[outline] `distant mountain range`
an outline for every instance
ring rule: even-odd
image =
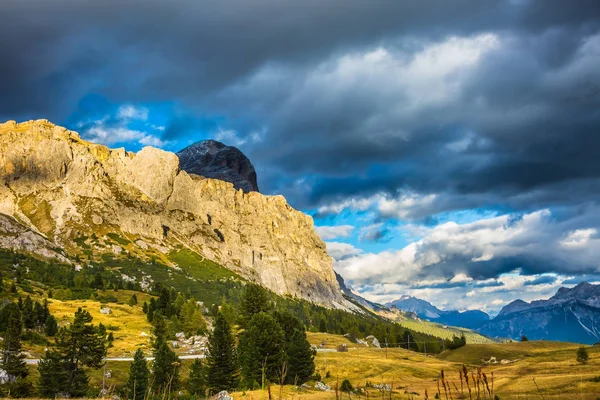
[[[455,310],[447,311],[441,310],[436,307],[427,301],[410,296],[403,296],[398,299],[386,304],[389,307],[395,307],[404,311],[413,312],[423,319],[447,325],[457,326],[472,329],[477,329],[490,320],[490,316],[484,312],[476,310],[472,310],[461,312]]]
[[[600,285],[594,285],[584,282],[572,288],[560,288],[554,296],[547,300],[540,300],[529,303],[519,300],[514,301],[503,308],[497,317],[480,327],[479,331],[486,335],[496,337],[506,337],[517,339],[526,334],[528,339],[538,340],[542,339],[592,344],[600,341]]]
[[[497,338],[509,338],[517,341],[524,335],[531,340],[550,340],[592,344],[600,341],[600,285],[594,285],[584,282],[572,288],[560,288],[554,296],[546,300],[539,300],[528,303],[522,300],[516,300],[505,306],[495,318],[491,319],[489,315],[481,311],[470,311],[460,312],[455,310],[447,311],[441,310],[426,301],[410,296],[404,296],[385,305],[389,307],[396,307],[401,310],[415,313],[421,318],[434,322],[473,329],[487,336]]]

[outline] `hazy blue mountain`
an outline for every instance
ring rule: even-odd
[[[600,340],[600,285],[594,285],[584,282],[572,288],[560,288],[554,296],[546,300],[540,300],[529,303],[519,300],[514,301],[503,308],[497,317],[477,329],[483,334],[494,337],[501,337],[518,339],[524,334],[531,340],[549,340],[564,341],[593,344]]]
[[[401,310],[416,313],[420,318],[447,325],[457,326],[472,329],[476,329],[490,320],[489,314],[481,311],[473,310],[461,312],[454,310],[447,311],[439,309],[427,301],[410,296],[405,295],[394,301],[385,304],[390,307],[394,306]]]

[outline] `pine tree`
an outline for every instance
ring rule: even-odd
[[[315,351],[311,346],[307,339],[306,334],[303,330],[296,329],[293,334],[290,340],[285,342],[285,350],[287,359],[288,371],[287,373],[286,382],[290,384],[299,385],[308,381],[315,371],[315,362],[314,364]]]
[[[160,285],[158,288],[159,296],[158,300],[156,304],[158,310],[159,310],[166,316],[171,316],[166,312],[168,311],[171,298],[170,297],[170,291],[166,288],[164,286]]]
[[[205,395],[206,389],[206,370],[201,360],[202,359],[195,359],[191,366],[190,371],[188,383],[188,390],[192,395],[201,396]]]
[[[187,335],[194,335],[205,332],[207,328],[206,323],[204,317],[200,308],[196,303],[196,301],[192,299],[184,303],[181,308],[179,318],[183,332]]]
[[[267,290],[260,286],[255,284],[247,284],[241,300],[240,310],[241,308],[240,319],[240,326],[245,327],[254,315],[263,312],[267,313],[272,311],[272,305]]]
[[[134,306],[137,305],[138,302],[136,294],[134,293],[129,300],[128,303],[130,306]]]
[[[40,327],[44,324],[45,320],[44,310],[43,309],[42,305],[38,302],[36,301],[33,308],[34,312],[34,324],[36,327]]]
[[[103,279],[100,273],[96,273],[94,276],[94,280],[92,284],[92,288],[98,289],[101,290],[104,288],[104,284]]]
[[[222,314],[218,313],[215,318],[213,330],[209,336],[207,348],[207,384],[212,393],[215,393],[224,390],[232,390],[238,386],[239,378],[239,371],[235,341],[230,326]]]
[[[2,367],[6,372],[9,378],[8,391],[12,397],[27,397],[31,391],[31,384],[26,380],[29,373],[27,366],[24,360],[25,356],[21,354],[22,348],[21,342],[22,328],[21,316],[17,307],[10,314],[8,320],[8,324],[3,342],[3,360]]]
[[[156,310],[156,301],[154,298],[150,298],[149,307],[148,305],[147,319],[149,322],[153,322],[154,316],[154,314]]]
[[[103,365],[103,361],[106,354],[106,339],[105,335],[100,335],[98,327],[91,323],[93,319],[90,313],[79,308],[75,314],[75,318],[73,323],[67,327],[60,329],[56,342],[56,353],[66,373],[66,380],[60,390],[69,394],[73,397],[80,397],[85,395],[88,389],[88,378],[84,367],[91,368],[99,368]]]
[[[148,312],[148,305],[146,301],[144,301],[142,308],[144,314],[147,314]]]
[[[157,350],[163,344],[161,343],[166,343],[168,331],[167,323],[165,319],[160,312],[157,311],[154,315],[153,321],[153,334],[154,336],[152,344],[154,349]]]
[[[138,348],[134,356],[134,360],[130,366],[128,381],[126,385],[130,398],[134,400],[139,400],[144,398],[148,389],[149,379],[149,374],[150,374],[147,363],[142,350]]]
[[[48,350],[38,363],[39,378],[37,388],[38,393],[43,397],[49,398],[53,398],[67,386],[67,374],[65,368],[65,363],[57,352]]]
[[[262,387],[268,381],[276,381],[278,371],[280,371],[282,363],[284,359],[283,345],[284,339],[284,332],[275,319],[268,314],[261,312],[254,315],[248,323],[244,332],[240,335],[238,348],[242,373],[245,382],[248,387],[252,387],[259,383]]]
[[[48,315],[48,316],[45,322],[44,329],[46,335],[50,337],[52,337],[56,335],[58,331],[58,325],[56,319],[53,315]]]
[[[33,329],[35,326],[35,316],[33,302],[30,296],[27,296],[22,306],[22,317],[23,325],[28,329]]]
[[[2,272],[0,270],[0,293],[2,293],[4,289],[3,278]]]
[[[325,333],[327,332],[327,328],[325,319],[321,319],[319,323],[319,332]]]
[[[152,387],[155,393],[167,393],[178,390],[179,384],[179,369],[180,361],[176,354],[171,350],[166,342],[162,342],[157,350],[154,351],[153,373],[152,382]]]

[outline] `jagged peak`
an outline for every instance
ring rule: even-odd
[[[181,169],[191,173],[209,178],[223,180],[232,183],[236,189],[240,189],[246,192],[259,192],[257,181],[257,175],[254,166],[244,153],[234,146],[229,146],[215,140],[207,139],[193,144],[176,153],[180,160],[180,165]]]

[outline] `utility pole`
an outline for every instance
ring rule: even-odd
[[[386,360],[388,357],[388,341],[386,336],[385,340],[386,352]]]

